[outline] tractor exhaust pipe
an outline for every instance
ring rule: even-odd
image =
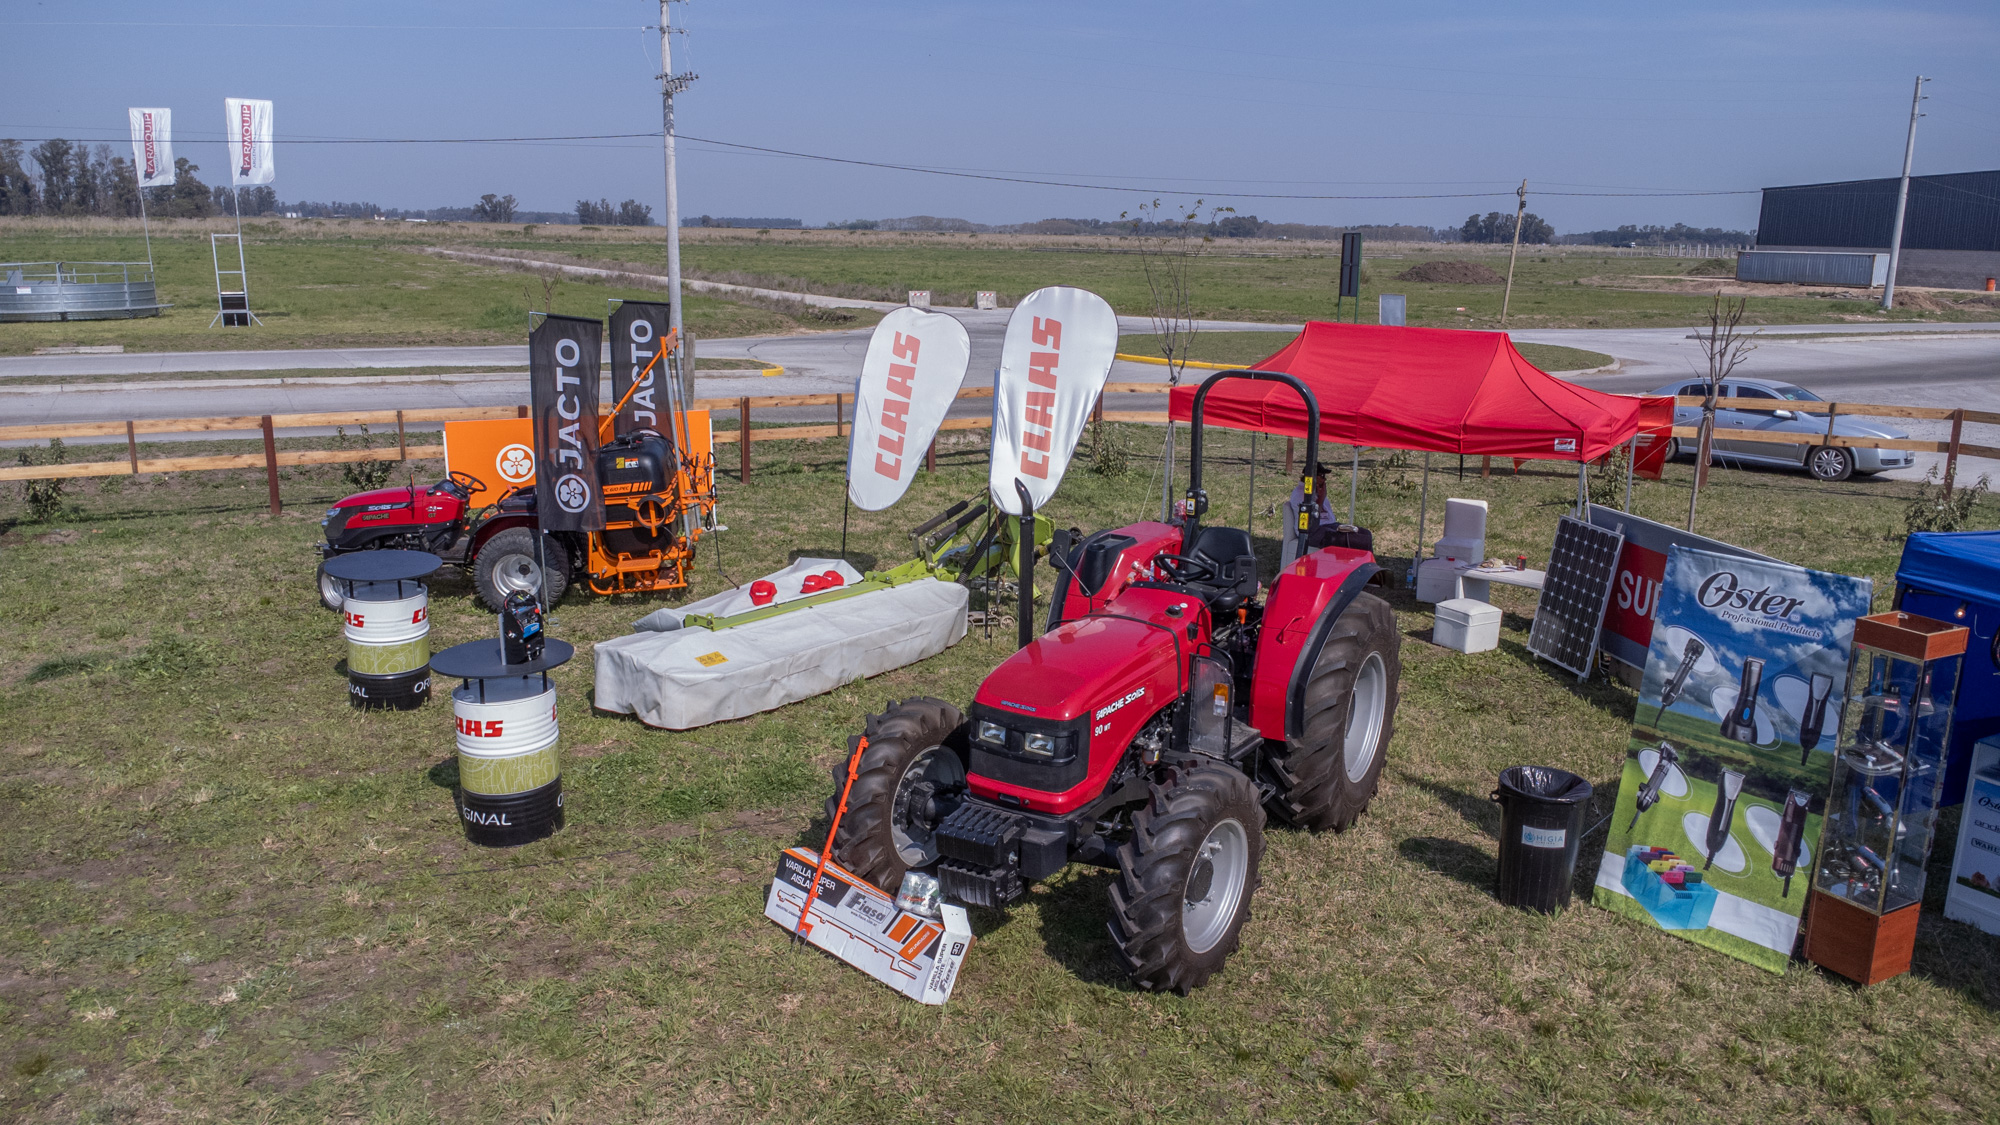
[[[1035,508],[1031,497],[1023,482],[1016,478],[1014,486],[1021,503],[1020,527],[1017,544],[1020,554],[1018,569],[1018,593],[1017,624],[1018,648],[1025,648],[1032,638],[1033,624],[1033,579],[1035,536]]]

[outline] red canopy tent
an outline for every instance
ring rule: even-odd
[[[1672,425],[1673,399],[1606,394],[1549,376],[1521,356],[1505,333],[1314,322],[1280,351],[1253,366],[1255,370],[1290,373],[1308,386],[1319,402],[1321,440],[1359,446],[1534,459],[1593,461],[1615,450],[1640,432]],[[1204,402],[1204,424],[1296,437],[1305,435],[1306,412],[1295,391],[1278,384],[1225,380]],[[1190,421],[1196,384],[1183,384],[1170,393],[1170,418]],[[1663,453],[1664,441],[1647,443]]]

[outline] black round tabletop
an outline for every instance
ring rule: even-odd
[[[429,552],[410,550],[361,550],[339,554],[325,560],[324,567],[326,573],[337,580],[357,582],[385,582],[421,579],[438,570],[444,564],[438,556]]]
[[[567,663],[574,656],[574,647],[570,643],[552,638],[545,641],[543,655],[540,659],[523,663],[504,663],[501,639],[493,637],[458,644],[432,655],[430,665],[433,672],[454,678],[479,679],[529,675],[547,671]]]

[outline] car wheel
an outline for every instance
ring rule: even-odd
[[[1811,476],[1821,481],[1836,482],[1849,479],[1854,473],[1854,457],[1850,450],[1834,446],[1820,446],[1814,448],[1808,455],[1806,466]]]
[[[1671,462],[1679,460],[1684,451],[1678,438],[1669,438],[1666,443],[1664,461]]]

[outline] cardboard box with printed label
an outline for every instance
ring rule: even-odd
[[[815,901],[807,917],[810,929],[805,939],[908,997],[925,1004],[942,1005],[948,999],[973,939],[964,908],[948,903],[941,905],[940,918],[933,919],[899,909],[894,898],[830,861],[821,874]],[[799,913],[818,862],[817,852],[795,846],[782,853],[767,899],[766,916],[794,934],[798,930]]]

